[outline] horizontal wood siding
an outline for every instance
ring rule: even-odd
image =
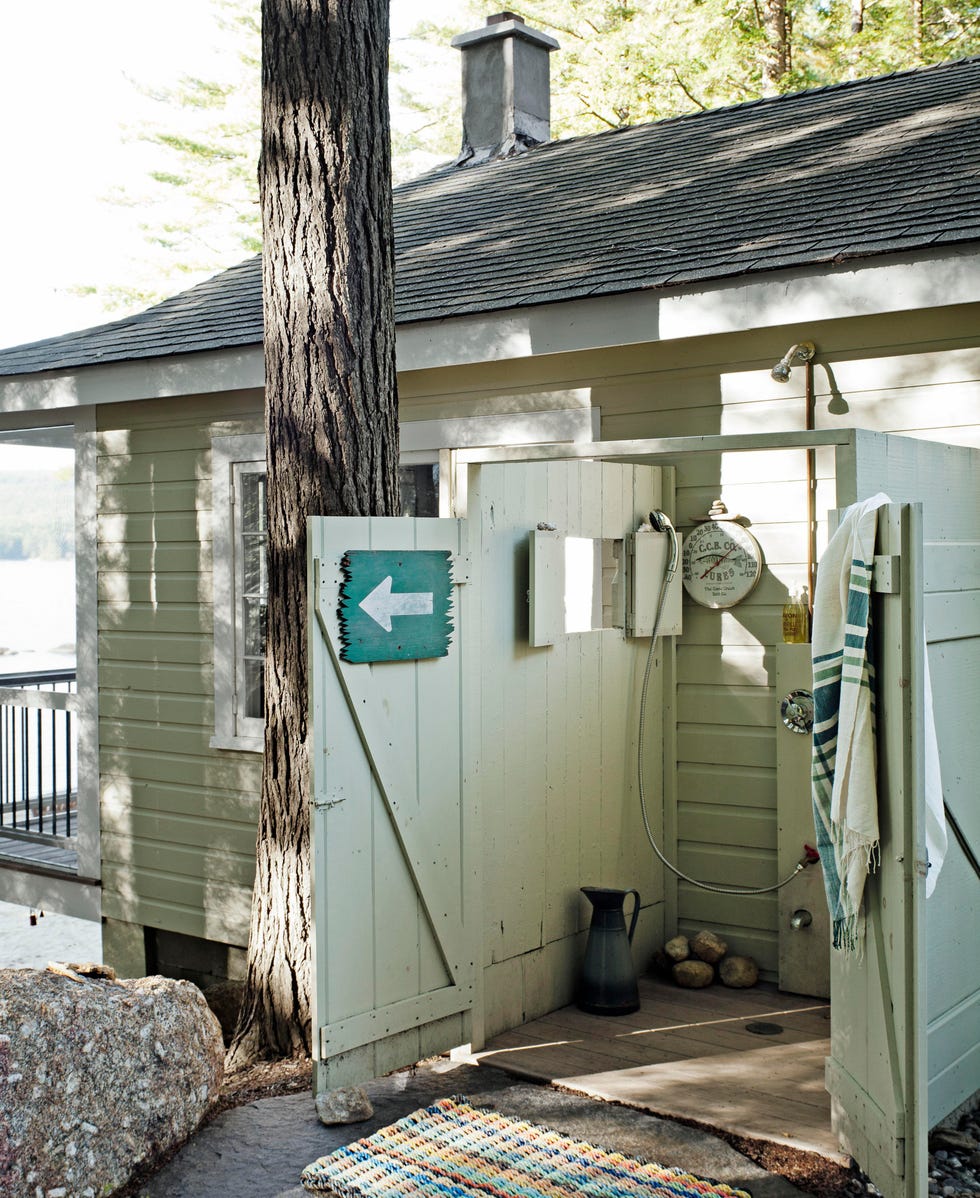
[[[210,447],[212,435],[259,431],[262,398],[258,393],[117,405],[100,410],[98,490],[100,749],[104,913],[111,918],[236,945],[246,944],[261,764],[258,755],[211,750],[208,743],[214,729]]]

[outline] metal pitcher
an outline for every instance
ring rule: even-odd
[[[639,1009],[640,1003],[636,976],[631,953],[631,945],[640,907],[640,896],[636,889],[624,890],[602,887],[582,887],[581,892],[592,902],[593,910],[584,959],[576,993],[576,1005],[586,1012],[603,1015],[624,1015]],[[623,909],[626,896],[634,895],[634,906],[628,932]]]

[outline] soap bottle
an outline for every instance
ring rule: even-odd
[[[790,593],[782,612],[782,631],[784,643],[807,643],[809,639],[809,615],[808,594],[806,586]]]

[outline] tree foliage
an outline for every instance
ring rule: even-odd
[[[259,0],[209,0],[222,41],[223,53],[215,59],[215,77],[181,76],[171,87],[136,87],[159,104],[159,120],[125,130],[128,138],[154,146],[157,164],[144,179],[113,188],[105,199],[116,205],[140,210],[145,259],[133,263],[133,276],[107,288],[77,287],[76,292],[98,295],[106,309],[134,310],[158,301],[212,273],[260,251],[262,241],[258,181],[258,161],[260,142],[260,35]]]
[[[527,23],[555,36],[562,47],[551,59],[554,137],[588,133],[980,53],[980,8],[975,0],[678,0],[532,0],[520,10]],[[159,149],[159,163],[141,191],[117,190],[113,202],[143,207],[148,256],[143,279],[101,292],[106,306],[132,309],[163,298],[180,287],[258,251],[261,243],[257,174],[259,142],[259,0],[210,0],[229,44],[218,79],[183,77],[175,86],[150,93],[161,102],[161,121],[137,133]],[[398,182],[455,156],[460,146],[459,60],[448,44],[453,34],[483,25],[487,6],[468,0],[450,1],[443,22],[424,21],[390,47],[390,83],[395,112],[392,130],[393,178]]]

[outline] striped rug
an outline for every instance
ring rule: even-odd
[[[608,1150],[528,1122],[516,1120],[490,1110],[474,1108],[463,1099],[447,1097],[313,1163],[304,1170],[301,1181],[308,1192],[333,1194],[341,1198],[706,1198],[752,1198],[744,1191]]]

